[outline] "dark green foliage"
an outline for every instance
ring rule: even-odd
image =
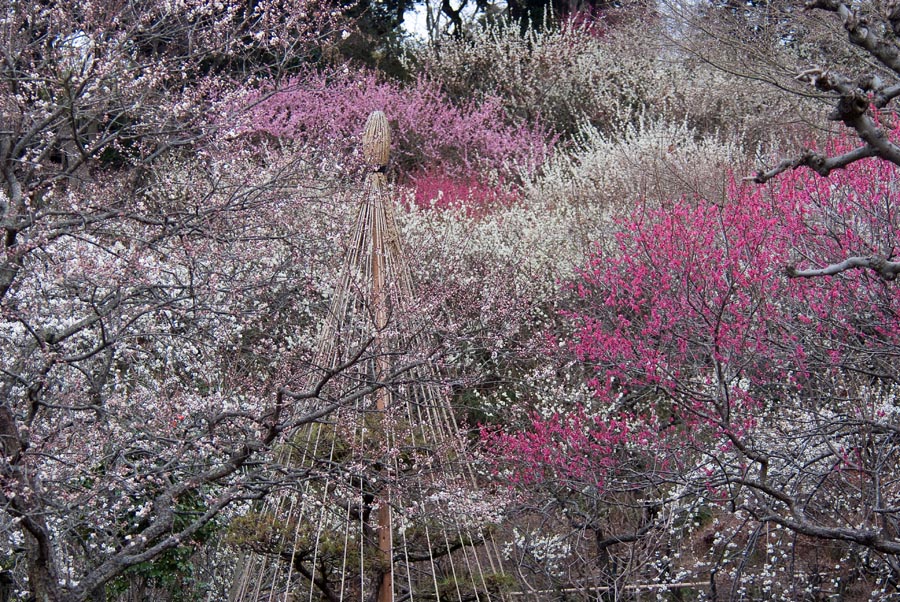
[[[164,552],[153,560],[136,565],[126,570],[106,586],[107,595],[115,598],[121,596],[133,588],[162,590],[168,593],[170,602],[192,602],[203,599],[205,592],[194,556],[203,546],[207,545],[219,534],[221,527],[217,522],[210,522],[198,531],[192,540]],[[176,510],[174,530],[182,530],[207,509],[199,496],[192,494],[179,501]]]

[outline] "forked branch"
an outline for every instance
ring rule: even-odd
[[[846,76],[826,68],[816,67],[801,72],[796,79],[809,83],[818,90],[836,94],[835,108],[828,119],[839,121],[854,130],[864,145],[847,153],[831,157],[808,149],[795,158],[784,160],[772,169],[761,171],[750,179],[758,183],[765,183],[785,171],[806,166],[825,178],[834,170],[843,168],[856,161],[871,157],[878,157],[900,166],[900,147],[890,140],[872,110],[883,109],[900,94],[900,83],[887,84],[879,75],[863,74],[855,78]],[[896,30],[892,20],[867,14],[863,15],[842,0],[809,0],[806,5],[806,10],[819,10],[833,13],[839,17],[851,44],[858,47],[893,73],[900,76],[900,49],[883,33]],[[878,19],[880,23],[871,23],[871,19]]]
[[[900,272],[900,262],[891,261],[875,256],[855,256],[822,268],[814,269],[798,270],[793,265],[786,268],[787,276],[793,278],[806,278],[836,275],[852,269],[869,269],[875,272],[885,280],[894,281]]]

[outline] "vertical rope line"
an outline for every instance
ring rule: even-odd
[[[302,523],[306,508],[304,503],[305,495],[309,492],[310,484],[306,480],[293,495],[280,497],[279,511],[275,515],[276,520],[284,519],[289,525],[291,519],[295,514],[295,510],[299,504],[299,514],[290,541],[285,541],[284,536],[280,536],[281,542],[290,545],[291,554],[286,573],[286,580],[283,601],[287,602],[292,588],[293,562],[293,556],[296,551],[299,537],[299,530]],[[306,440],[304,447],[297,460],[300,468],[312,468],[312,462],[311,458],[315,456],[319,446],[321,435],[324,425],[309,425],[305,428]],[[290,470],[295,445],[301,434],[299,432],[288,444],[287,461],[281,464]],[[276,590],[275,580],[280,573],[282,564],[276,561],[273,576],[273,583],[270,595],[270,600]],[[289,501],[286,513],[282,508],[286,497]],[[309,450],[312,443],[312,451]]]
[[[388,564],[387,569],[390,573],[389,591],[385,596],[386,601],[393,602],[395,597],[394,559],[394,523],[393,518],[394,514],[393,507],[393,488],[391,484],[391,479],[389,474],[386,495],[386,502],[389,514],[388,530],[389,528],[388,538],[390,543],[389,550],[389,554],[386,560]]]
[[[442,429],[439,431],[437,427],[441,426],[441,421],[436,419],[436,413],[442,409],[438,403],[429,403],[423,399],[423,404],[427,418],[424,423],[431,431],[433,440],[445,444],[449,442],[457,453],[459,451],[449,434]],[[445,525],[441,525],[439,530],[447,551],[446,555],[455,588],[459,599],[463,599],[460,585],[461,577],[457,572],[454,560],[450,533]],[[446,474],[449,465],[440,464],[442,474]],[[450,485],[450,481],[439,482],[446,489]],[[462,543],[462,535],[458,527],[457,534]],[[461,548],[462,555],[466,555],[465,544]],[[473,591],[477,592],[477,587],[473,587]],[[455,495],[451,490],[450,495]],[[420,382],[423,377],[419,376]]]
[[[430,404],[424,402],[426,387],[422,386],[422,403],[417,404],[416,411],[423,430],[431,430],[432,439],[435,443],[442,441],[443,437],[438,436],[435,426],[436,422],[432,420]],[[443,539],[447,550],[447,562],[450,566],[451,573],[458,598],[462,601],[463,597],[459,587],[459,578],[456,573],[450,539],[445,528],[441,526],[438,530],[439,534]],[[427,522],[425,527],[429,558],[432,570],[436,598],[440,600],[440,590],[437,578],[438,572],[435,559],[433,546]],[[426,499],[420,487],[420,496],[424,500]],[[422,417],[423,407],[426,417]],[[423,382],[420,378],[416,380]]]
[[[451,442],[460,457],[465,451],[461,446],[458,439],[458,434],[461,430],[454,414],[448,405],[439,409],[442,418],[441,422],[448,433],[457,433],[457,437],[452,437]],[[493,532],[487,537],[483,537],[483,544],[478,547],[483,549],[493,572],[499,572],[491,553],[491,548],[497,549]],[[490,594],[483,568],[478,551],[474,549],[470,551],[477,567],[477,576],[481,582],[485,596],[490,600]],[[468,484],[472,489],[477,490],[477,480],[471,464],[461,464],[462,475],[468,476]],[[470,573],[477,598],[478,598],[478,586],[475,581],[476,573],[469,568]],[[467,566],[471,566],[469,562],[469,552],[464,549],[464,556]],[[460,536],[464,535],[457,520],[456,525]],[[488,539],[492,545],[488,546]]]
[[[429,528],[427,522],[424,528],[427,548],[428,548],[429,561],[431,568],[431,572],[433,584],[437,601],[440,602],[440,598],[438,578],[438,572],[433,551],[434,549]]]
[[[365,475],[360,474],[359,517],[359,579],[360,579],[359,590],[360,594],[359,599],[361,602],[367,599],[365,593],[365,583],[366,573],[365,569],[366,547],[366,524],[364,519],[366,510],[365,491],[366,482]],[[359,432],[360,450],[365,450],[366,440],[365,424],[362,420],[358,426]]]
[[[323,532],[328,526],[325,519],[326,515],[326,504],[329,488],[327,485],[323,488],[321,505],[313,552],[310,564],[310,573],[309,601],[312,602],[316,587],[315,580],[317,569],[316,563],[318,559],[319,549]],[[329,453],[330,462],[333,461],[334,451],[337,438],[337,432],[336,428],[332,428],[332,435],[330,454]],[[285,602],[290,602],[288,597],[291,584],[290,573],[288,579],[288,591],[285,596]],[[303,520],[298,520],[297,534],[299,533],[300,525]],[[293,562],[291,562],[291,568],[293,568]]]
[[[414,409],[424,432],[430,431],[432,440],[435,444],[447,441],[435,428],[436,422],[432,413],[434,408],[427,400],[429,387],[423,384],[420,388],[420,398]],[[447,561],[450,566],[451,573],[459,599],[462,600],[462,594],[459,589],[459,580],[453,560],[450,539],[445,529],[441,526],[438,530],[443,540],[447,550]],[[432,542],[430,530],[426,522],[426,539],[428,546],[428,553],[431,566],[435,591],[435,595],[440,599],[439,585],[437,578],[437,568],[434,555],[434,546]],[[422,383],[427,382],[417,375],[417,382]],[[424,491],[419,495],[425,501]],[[423,419],[423,410],[426,415]]]
[[[411,563],[409,557],[409,552],[408,541],[406,535],[406,527],[400,533],[403,544],[403,551],[406,568],[407,585],[409,592],[409,601],[414,602],[415,598],[414,597],[415,592],[413,582]]]
[[[339,594],[339,600],[345,600],[345,592],[348,587],[348,576],[349,554],[351,543],[350,535],[353,524],[352,512],[357,490],[353,485],[353,461],[356,457],[355,449],[363,449],[363,425],[357,420],[353,430],[353,434],[349,443],[351,452],[350,470],[346,471],[345,477],[348,481],[347,486],[348,491],[347,508],[344,529],[344,546],[341,571],[341,582]],[[358,490],[358,497],[361,505],[364,494],[362,478]],[[363,510],[361,506],[358,510],[358,521],[362,525],[363,517]],[[356,543],[357,547],[363,545],[362,536]]]
[[[254,591],[254,600],[258,599],[260,595],[264,581],[265,580],[261,578],[257,580],[256,587]],[[261,573],[264,572],[269,565],[270,564],[268,558],[262,557],[259,561],[260,569]],[[272,593],[274,590],[275,585],[274,580],[270,586],[269,591],[269,600],[272,601]]]
[[[463,544],[461,547],[461,552],[473,590],[476,600],[480,600],[478,583],[476,581],[476,575],[469,558],[470,552],[477,558],[477,552],[473,546],[464,545],[466,536],[473,539],[473,535],[467,528],[465,533],[458,519],[454,516],[454,525],[457,536]],[[439,409],[443,419],[442,422],[447,432],[452,433],[459,433],[458,425],[452,412],[446,406]],[[449,442],[453,447],[458,459],[464,454],[464,449],[458,440],[458,435],[455,437],[450,437]],[[487,584],[482,570],[480,564],[478,564],[478,576],[484,589],[485,595],[490,596],[487,592]],[[460,486],[459,480],[454,485]],[[475,489],[474,480],[471,484]],[[473,549],[469,550],[471,546]]]
[[[469,546],[465,545],[465,537],[467,534],[471,540],[472,534],[468,532],[464,534],[458,520],[454,520],[456,533],[462,543],[461,552],[468,576],[471,583],[476,600],[481,600],[479,593],[478,583],[476,581],[476,575],[472,568],[469,557],[470,552],[475,554],[474,546]],[[485,587],[484,594],[488,595],[485,581],[483,573],[480,573],[481,582]]]
[[[409,519],[409,499],[403,499],[402,515],[404,523],[399,530],[402,543],[402,554],[408,592],[408,599],[413,602],[415,597],[415,587],[413,581],[413,567],[409,555],[409,545],[407,534]],[[403,403],[398,403],[395,398],[395,412],[403,408],[404,442],[408,441],[410,463],[415,464],[416,460],[416,432],[412,420],[409,403],[410,396],[408,392],[410,388],[415,389],[415,383],[401,389],[404,394]],[[395,472],[399,479],[403,472],[398,449],[398,455],[394,458]]]
[[[429,527],[426,521],[424,528],[426,541],[433,584],[437,600],[440,601],[439,585],[437,577],[438,573],[434,555],[434,548]],[[422,425],[423,432],[431,427],[433,436],[433,425],[422,417],[422,403],[417,403],[414,409],[418,420],[418,424]],[[422,481],[418,481],[419,497],[422,501],[422,513],[428,513],[425,504],[426,497]]]
[[[449,541],[446,535],[446,531],[443,531],[444,541],[447,548],[447,559],[450,566],[450,571],[457,594],[459,600],[463,600],[462,592],[460,590],[460,580],[457,574]]]
[[[307,500],[311,498],[312,484],[310,480],[306,480],[298,489],[295,495],[290,497],[290,507],[287,514],[283,515],[288,524],[295,515],[295,508],[299,507],[299,513],[296,517],[296,521],[290,542],[290,559],[286,573],[286,578],[284,596],[284,602],[290,602],[289,597],[293,588],[294,557],[297,550],[301,526],[308,511]],[[322,432],[330,426],[323,423],[315,423],[305,426],[306,434],[306,445],[299,461],[301,467],[314,472],[314,460],[317,456],[322,439]],[[276,574],[283,563],[276,562]],[[332,446],[334,442],[334,436],[332,436]]]

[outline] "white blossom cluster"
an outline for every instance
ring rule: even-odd
[[[572,546],[562,535],[554,533],[544,533],[537,531],[522,532],[515,526],[512,530],[511,540],[505,545],[502,552],[507,559],[512,559],[524,554],[529,556],[544,567],[550,575],[561,575],[564,567],[564,561],[568,560],[572,552]]]
[[[648,31],[645,20],[620,16],[616,26],[607,31],[596,23],[572,22],[556,27],[530,29],[523,35],[518,26],[495,24],[473,29],[466,36],[417,49],[413,56],[426,74],[442,82],[450,93],[461,98],[498,98],[512,118],[539,119],[554,132],[572,134],[574,124],[585,122],[610,134],[644,113],[649,119],[688,124],[703,135],[719,133],[724,138],[740,137],[754,144],[771,140],[773,124],[789,126],[800,116],[820,116],[821,108],[800,97],[789,99],[762,81],[754,81],[714,67],[735,60],[748,64],[748,56],[734,57],[703,30],[694,30],[689,39],[680,39],[671,31],[667,34]],[[796,87],[791,75],[778,82],[781,86]],[[700,17],[683,14],[676,18],[682,21]],[[745,69],[765,68],[750,61]],[[690,12],[685,6],[665,9]],[[784,129],[780,133],[784,138],[790,131]],[[706,55],[707,61],[696,59]]]

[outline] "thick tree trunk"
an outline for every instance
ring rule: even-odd
[[[29,585],[35,602],[62,602],[58,576],[52,551],[49,547],[49,538],[45,538],[41,541],[26,530],[25,537],[25,544],[28,561],[28,569]]]
[[[0,571],[0,602],[9,602],[11,598],[13,590],[14,582],[10,571]]]
[[[9,407],[3,404],[0,408],[0,450],[6,459],[2,475],[10,480],[17,494],[9,500],[10,513],[17,518],[24,537],[28,569],[29,585],[36,602],[59,602],[61,594],[57,568],[48,527],[37,507],[39,502],[34,501],[40,490],[36,483],[22,467],[20,463],[26,447],[19,433],[14,414]]]

